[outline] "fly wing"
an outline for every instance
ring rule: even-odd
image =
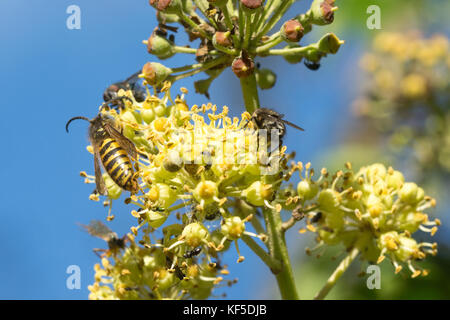
[[[290,122],[286,120],[282,119],[281,120],[282,122],[288,125],[301,131],[304,131],[304,129],[298,126],[297,125]]]
[[[105,224],[98,220],[93,220],[88,224],[90,225],[84,225],[80,224],[90,235],[103,239],[103,240],[108,241],[115,236],[115,233],[108,227]]]
[[[122,82],[133,83],[134,83],[140,80],[140,78],[138,77],[141,72],[141,70],[140,70],[136,72],[130,76],[125,80]]]

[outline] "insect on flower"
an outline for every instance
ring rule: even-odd
[[[271,109],[265,108],[259,108],[254,111],[252,115],[251,120],[255,125],[258,129],[267,131],[268,141],[272,140],[270,134],[272,130],[278,130],[278,136],[281,143],[284,136],[286,132],[286,124],[300,131],[304,131],[304,129],[282,118],[285,116]]]
[[[93,236],[101,239],[108,243],[108,249],[104,249],[96,248],[93,251],[100,257],[111,254],[116,255],[120,250],[124,249],[128,238],[126,235],[121,238],[118,237],[117,233],[114,232],[102,222],[98,220],[92,220],[88,225],[84,225],[80,224],[80,226],[84,228],[89,234]],[[97,254],[100,252],[104,253],[101,255]]]
[[[194,249],[186,252],[183,256],[183,257],[187,259],[190,258],[191,258],[200,254],[202,249],[201,247],[198,247]]]
[[[138,189],[137,174],[133,169],[130,158],[137,160],[138,153],[134,144],[127,138],[123,135],[114,118],[100,112],[95,118],[89,119],[85,117],[79,116],[71,118],[66,124],[66,130],[68,133],[68,127],[73,120],[81,119],[90,122],[89,131],[89,138],[93,148],[96,188],[96,192],[102,195],[107,195],[107,190],[104,180],[101,173],[100,162],[108,174],[111,178],[119,187],[132,193],[137,193]],[[108,102],[130,98],[124,97],[119,97]],[[102,108],[108,104],[103,103]]]
[[[140,70],[130,76],[126,79],[122,81],[111,84],[108,88],[104,91],[103,96],[104,101],[107,102],[118,98],[118,92],[121,88],[126,91],[131,90],[136,101],[139,102],[143,102],[145,99],[145,91],[138,81],[142,80],[138,77],[142,70]],[[118,106],[119,108],[123,108],[123,100],[118,100],[113,103],[114,106]]]

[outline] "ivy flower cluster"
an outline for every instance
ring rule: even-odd
[[[248,113],[244,112],[240,118],[229,119],[227,106],[219,113],[216,106],[211,104],[189,107],[185,99],[186,89],[173,100],[170,94],[170,84],[166,82],[161,99],[147,90],[147,98],[142,102],[135,101],[132,91],[119,91],[119,95],[129,97],[122,110],[111,109],[102,111],[115,118],[123,129],[123,133],[134,143],[141,156],[138,161],[139,193],[124,199],[136,221],[129,234],[126,247],[121,250],[108,252],[102,260],[102,267],[96,264],[96,281],[90,288],[92,298],[122,299],[205,298],[211,295],[215,287],[234,283],[223,278],[229,273],[220,261],[223,252],[235,247],[237,264],[246,260],[240,253],[239,247],[243,241],[274,270],[281,267],[262,247],[267,246],[270,251],[269,230],[265,230],[258,212],[263,211],[280,218],[282,209],[293,211],[292,218],[279,225],[284,232],[306,216],[306,229],[317,233],[320,246],[342,243],[347,249],[358,248],[364,260],[381,262],[386,255],[396,267],[396,272],[400,271],[400,264],[406,263],[415,276],[422,272],[412,263],[436,252],[436,244],[416,242],[411,235],[419,229],[434,234],[439,221],[431,221],[424,211],[436,204],[415,183],[405,183],[401,173],[377,164],[362,169],[355,174],[349,166],[331,177],[324,168],[316,181],[311,165],[292,162],[293,154],[286,154],[286,145],[274,150],[265,144],[266,139],[255,128]],[[123,191],[106,173],[104,177],[108,191],[106,205],[118,199]],[[296,171],[302,177],[296,188],[287,183]],[[83,173],[87,182],[94,183],[93,177]],[[98,196],[90,197],[96,201]]]
[[[387,137],[392,148],[396,152],[407,152],[411,149],[420,171],[425,172],[435,170],[439,173],[450,173],[450,115],[448,106],[450,102],[449,88],[450,60],[449,42],[447,37],[443,35],[435,35],[429,38],[424,38],[419,32],[405,34],[384,32],[375,38],[373,46],[373,52],[365,55],[361,62],[363,69],[367,71],[370,81],[367,86],[366,92],[355,104],[356,112],[375,125],[378,131]]]
[[[395,273],[399,273],[405,264],[410,271],[412,277],[429,274],[427,270],[422,270],[415,265],[417,261],[423,260],[428,254],[435,255],[437,251],[437,244],[429,242],[417,242],[412,235],[419,230],[434,235],[440,223],[439,219],[431,219],[425,211],[435,206],[435,200],[425,194],[424,190],[412,182],[405,182],[403,174],[391,167],[387,168],[381,164],[373,164],[354,172],[349,162],[345,169],[330,177],[324,169],[320,178],[315,182],[305,179],[299,185],[299,191],[308,190],[305,194],[309,195],[309,188],[304,187],[309,184],[316,190],[320,184],[320,190],[317,196],[317,209],[308,215],[306,229],[300,229],[301,234],[307,230],[317,233],[317,245],[312,249],[307,249],[307,254],[319,250],[325,246],[336,245],[343,245],[346,251],[357,250],[360,254],[362,259],[372,264],[381,262],[387,257],[395,267]]]
[[[273,55],[283,56],[289,63],[304,62],[309,69],[317,70],[325,56],[336,53],[344,42],[332,33],[325,34],[314,44],[302,44],[302,38],[315,27],[333,23],[335,10],[334,0],[313,0],[309,10],[284,22],[278,30],[271,32],[296,0],[149,0],[157,12],[158,26],[144,43],[149,53],[162,60],[179,53],[195,55],[196,63],[187,66],[171,68],[155,61],[146,62],[139,75],[143,86],[138,98],[135,85],[118,87],[115,108],[102,106],[100,110],[133,144],[138,154],[133,160],[133,176],[138,186],[129,193],[120,188],[107,173],[102,174],[108,194],[102,204],[109,207],[108,220],[114,219],[112,203],[122,197],[135,221],[128,234],[121,238],[107,230],[108,238],[95,230],[90,233],[106,240],[109,248],[102,255],[101,264],[95,265],[95,282],[89,287],[91,299],[205,299],[216,294],[216,288],[234,284],[222,259],[224,251],[235,250],[235,264],[246,261],[239,248],[244,244],[263,261],[275,276],[283,299],[299,299],[285,241],[285,233],[300,222],[307,225],[299,231],[317,232],[318,247],[341,244],[356,257],[372,262],[380,262],[386,257],[392,261],[398,273],[405,264],[415,277],[428,272],[417,267],[416,262],[437,251],[436,244],[416,241],[412,236],[418,229],[434,235],[440,222],[429,217],[426,212],[436,202],[414,183],[405,182],[402,173],[377,163],[354,172],[350,165],[332,175],[323,168],[316,180],[310,163],[294,162],[295,152],[289,153],[287,146],[280,145],[280,132],[267,132],[267,126],[255,120],[259,104],[258,89],[270,89],[275,84],[276,73],[266,68],[258,69],[255,59]],[[187,88],[174,97],[170,94],[173,82],[204,72],[209,78],[194,82],[196,91],[207,96],[210,84],[228,66],[240,80],[246,111],[239,117],[228,117],[228,107],[219,108],[212,103],[189,106],[186,100]],[[173,25],[179,24],[187,33],[190,41],[200,39],[198,48],[175,45],[175,38],[179,28]],[[279,130],[287,124],[275,110],[261,109],[260,116],[269,110],[269,122]],[[95,183],[96,176],[81,172],[86,183]],[[293,213],[288,219],[283,219],[282,210]],[[100,196],[95,193],[90,195],[90,200],[99,201]],[[300,182],[294,187],[297,172],[300,176]],[[87,150],[93,154],[93,146],[88,146]]]

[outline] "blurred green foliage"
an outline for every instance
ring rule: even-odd
[[[440,0],[350,0],[340,1],[336,3],[339,7],[335,21],[330,31],[341,33],[347,42],[357,46],[363,45],[362,52],[370,50],[373,39],[380,32],[367,29],[366,22],[368,17],[367,8],[371,5],[377,5],[381,8],[382,31],[399,31],[420,30],[424,35],[437,32],[447,34],[450,30],[450,21],[447,16],[450,11],[450,1]],[[439,243],[438,255],[420,263],[423,267],[430,270],[429,276],[412,279],[406,273],[394,274],[394,267],[387,261],[381,262],[381,290],[368,289],[366,283],[368,276],[357,276],[367,268],[368,264],[363,264],[357,259],[338,282],[326,299],[450,299],[450,279],[447,274],[450,269],[450,251],[444,230],[440,237],[432,240]],[[333,171],[351,159],[353,166],[358,167],[374,160],[383,164],[396,166],[402,161],[386,152],[386,147],[374,134],[376,130],[366,123],[356,121],[349,127],[349,131],[340,145],[321,154],[314,163],[319,168],[323,166]],[[302,299],[311,299],[323,286],[345,255],[342,247],[331,248],[318,259],[313,256],[300,255],[298,262],[294,267],[299,294]],[[427,189],[432,195],[442,194],[438,199],[438,211],[445,214],[445,203],[448,191],[448,182],[429,179]],[[407,175],[414,176],[414,172],[405,167]],[[312,245],[312,238],[305,242]]]

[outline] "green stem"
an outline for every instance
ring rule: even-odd
[[[195,69],[189,72],[177,75],[173,75],[168,78],[168,80],[174,82],[184,78],[192,76],[203,71],[205,71],[222,63],[224,63],[230,58],[227,56],[223,56],[203,64],[199,64],[202,66],[197,69]]]
[[[294,48],[272,49],[266,52],[270,55],[286,55],[303,54],[307,54],[309,51],[318,50],[317,44],[312,44],[307,46],[295,48]]]
[[[272,40],[270,40],[265,43],[261,46],[256,49],[256,54],[259,54],[264,52],[274,47],[283,42],[283,40],[280,35]]]
[[[212,40],[211,36],[207,34],[204,30],[191,19],[187,16],[181,12],[178,14],[180,18],[192,28],[200,33],[200,34],[203,38],[207,38],[208,40]]]
[[[289,8],[294,2],[296,0],[284,0],[282,1],[276,1],[274,6],[276,6],[275,12],[261,31],[256,38],[258,39],[269,32],[284,15]]]
[[[256,78],[255,74],[252,74],[251,76],[245,77],[240,78],[241,85],[245,106],[247,111],[251,114],[258,108],[260,107],[257,87]]]
[[[269,242],[270,253],[272,257],[280,261],[281,263],[281,271],[275,274],[282,299],[289,300],[298,300],[299,298],[296,287],[293,273],[282,228],[282,222],[280,214],[275,210],[264,208],[263,212],[267,227]]]
[[[280,214],[275,210],[264,208],[263,211],[268,237],[268,243],[270,256],[281,263],[281,268],[278,273],[277,270],[273,270],[276,278],[282,299],[298,300],[299,298],[295,285],[295,281],[282,228],[282,222]],[[253,113],[259,106],[258,92],[255,74],[249,76],[240,78],[242,91],[246,109],[249,113]]]
[[[173,48],[176,53],[180,53],[195,54],[197,51],[197,49],[188,47],[176,46],[173,47]]]
[[[325,298],[326,296],[334,286],[338,280],[347,269],[355,258],[358,256],[359,252],[358,248],[353,248],[349,254],[344,258],[329,278],[324,286],[314,298],[316,300],[321,300]]]
[[[281,268],[281,264],[279,260],[274,259],[260,246],[249,236],[244,234],[241,238],[247,245],[273,272],[279,272]]]

